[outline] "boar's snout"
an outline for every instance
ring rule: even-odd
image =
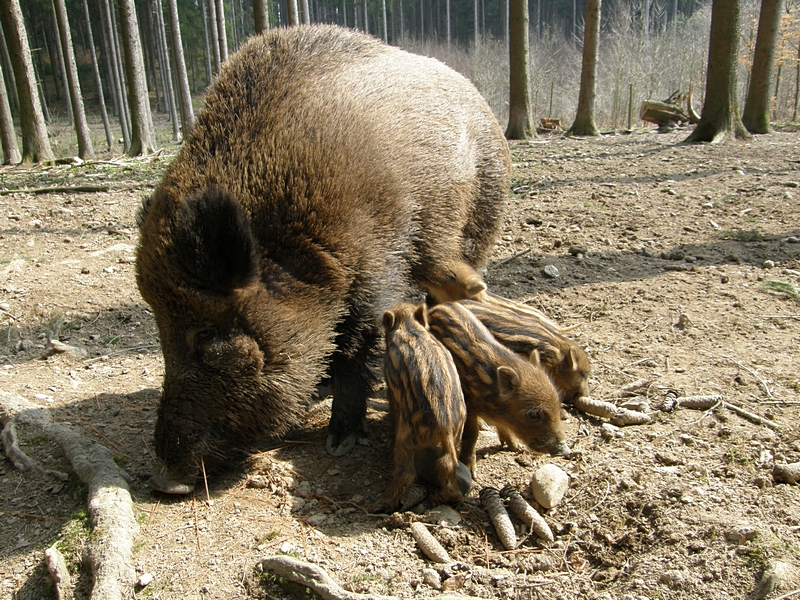
[[[551,450],[550,455],[557,457],[565,457],[571,455],[572,453],[571,447],[568,445],[566,441],[562,441],[555,449]]]

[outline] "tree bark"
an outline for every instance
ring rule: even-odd
[[[125,99],[126,94],[124,84],[124,78],[121,72],[121,60],[119,54],[118,38],[115,26],[114,14],[108,0],[99,0],[104,10],[104,16],[106,23],[105,31],[108,39],[109,55],[114,80],[115,96],[118,109],[118,113],[123,139],[123,146],[126,153],[130,147],[130,129],[128,125],[128,108]]]
[[[177,111],[177,105],[174,90],[172,72],[166,40],[165,25],[163,19],[163,8],[160,0],[153,0],[156,15],[157,29],[156,34],[159,53],[159,57],[160,70],[162,78],[162,85],[165,95],[165,100],[172,125],[173,131],[172,142],[179,142],[181,137]]]
[[[219,32],[217,24],[216,0],[204,0],[208,8],[209,22],[209,28],[211,32],[211,41],[214,63],[214,73],[218,73],[221,63],[219,36]]]
[[[192,102],[182,44],[177,6],[177,0],[167,0],[174,57],[177,71],[176,76],[178,83],[181,111],[182,132],[184,140],[188,136],[193,126],[194,115],[193,111]]]
[[[6,78],[6,87],[10,105],[13,111],[18,111],[19,105],[16,88],[16,83],[4,34],[0,25],[0,52],[2,55],[2,68]]]
[[[253,0],[254,21],[255,33],[259,34],[269,29],[269,19],[267,7],[265,0]]]
[[[3,0],[0,4],[0,15],[17,86],[17,92],[20,104],[20,120],[23,144],[22,157],[23,162],[53,161],[54,157],[49,142],[43,115],[37,96],[35,76],[24,23],[18,0]]]
[[[685,143],[704,142],[719,142],[731,131],[736,138],[749,138],[750,134],[746,130],[738,113],[737,90],[737,55],[739,35],[740,0],[713,0],[705,98],[700,120],[696,128],[686,139]]]
[[[146,155],[156,150],[155,135],[146,82],[145,78],[144,65],[134,0],[118,0],[120,15],[120,23],[122,42],[124,49],[124,61],[128,92],[128,96],[131,115],[131,143],[127,153],[129,156]]]
[[[67,72],[67,66],[65,58],[66,52],[63,46],[62,37],[59,30],[60,26],[58,20],[57,12],[55,2],[51,3],[54,30],[53,36],[60,75],[61,84],[64,92],[68,117],[70,125],[74,125],[74,120],[72,98],[68,88],[69,86]]]
[[[507,139],[528,139],[533,131],[530,114],[529,71],[529,23],[528,0],[510,0],[509,8],[510,12],[509,29],[509,119],[505,135]]]
[[[69,24],[64,0],[52,0],[58,24],[58,29],[67,79],[69,95],[73,111],[74,122],[78,143],[78,156],[84,160],[94,158],[94,152],[85,112],[77,69]]]
[[[97,90],[99,104],[107,141],[108,151],[112,150],[114,143],[104,97],[103,88],[98,65],[89,12],[87,0],[83,0],[84,17],[86,21],[88,37],[87,36],[88,48],[92,64],[95,82]]]
[[[286,14],[287,22],[288,26],[295,26],[300,24],[298,3],[297,0],[286,0],[287,16]]]
[[[3,162],[4,165],[15,164],[21,161],[21,155],[18,147],[11,109],[4,79],[2,66],[0,63],[0,139],[2,143],[4,157]]]
[[[769,117],[770,84],[775,51],[783,5],[783,0],[762,0],[759,22],[750,81],[744,109],[742,116],[742,123],[750,133],[762,134],[771,132]]]
[[[220,62],[224,62],[227,61],[228,53],[226,25],[223,0],[214,0],[219,44]]]
[[[599,36],[601,5],[601,0],[586,0],[584,42],[580,90],[578,106],[575,121],[567,133],[568,135],[583,136],[597,136],[599,132],[594,121],[594,111],[596,84],[596,72],[599,41]]]

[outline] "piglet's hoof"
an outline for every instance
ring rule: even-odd
[[[151,488],[157,491],[168,494],[183,495],[191,493],[195,489],[195,485],[194,481],[188,483],[184,481],[169,480],[161,474],[157,474],[152,476],[148,482]]]
[[[355,446],[358,437],[354,434],[349,435],[342,440],[341,443],[336,444],[337,436],[333,434],[329,434],[326,441],[326,450],[328,454],[337,457],[341,457],[350,453]]]

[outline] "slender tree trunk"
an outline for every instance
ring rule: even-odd
[[[266,0],[253,0],[254,21],[255,33],[259,34],[269,29],[269,19]]]
[[[447,22],[446,26],[447,38],[447,47],[449,53],[451,49],[451,4],[450,0],[446,0],[446,16]]]
[[[107,27],[105,14],[103,6],[103,0],[96,0],[103,15],[100,29],[102,33],[103,51],[106,62],[106,70],[108,77],[112,98],[112,111],[115,116],[119,114],[120,108],[117,103],[118,101],[116,82],[115,78],[116,72],[114,68],[113,51],[107,31]]]
[[[383,41],[388,44],[388,26],[387,15],[386,0],[382,0],[382,10],[383,32]]]
[[[70,29],[64,0],[53,0],[54,11],[57,19],[58,29],[67,79],[70,100],[73,108],[74,121],[78,143],[78,155],[83,160],[94,158],[94,152],[85,112],[73,47]]]
[[[163,85],[173,130],[172,142],[180,142],[181,136],[179,122],[177,112],[177,107],[176,96],[174,90],[171,64],[167,42],[163,17],[163,8],[160,0],[154,0],[156,12],[157,30],[157,34],[160,57],[160,62],[162,66]]]
[[[204,34],[206,72],[207,78],[207,83],[209,86],[213,78],[212,61],[213,54],[209,40],[209,24],[208,19],[209,19],[207,7],[208,0],[200,0],[202,11],[203,28]]]
[[[119,113],[118,112],[123,139],[123,146],[126,153],[129,150],[131,142],[131,136],[129,124],[128,107],[126,100],[126,92],[124,78],[121,67],[122,63],[114,15],[111,5],[108,0],[101,0],[104,10],[111,53],[111,59],[115,83]]]
[[[40,75],[36,62],[32,60],[36,87],[44,119],[46,124],[51,124],[51,115],[48,108],[47,98],[44,83]]]
[[[68,75],[67,74],[68,67],[65,58],[67,50],[64,47],[59,29],[60,25],[58,19],[55,1],[51,5],[51,9],[55,31],[54,34],[55,46],[65,99],[69,124],[72,126],[75,122],[72,98],[72,94],[69,91]]]
[[[54,157],[49,142],[41,107],[37,97],[35,76],[24,21],[18,0],[3,0],[0,4],[0,15],[17,86],[17,92],[20,103],[20,120],[23,144],[22,157],[23,162],[53,161]]]
[[[299,0],[299,5],[301,16],[301,24],[310,24],[311,21],[310,16],[310,10],[308,0]]]
[[[113,147],[113,136],[111,132],[109,120],[105,102],[103,89],[96,53],[88,7],[88,0],[83,0],[84,17],[86,21],[88,37],[87,38],[88,48],[92,64],[94,77],[98,95],[98,100],[105,131],[109,153]]]
[[[189,134],[193,126],[194,115],[193,111],[192,102],[182,44],[177,6],[177,0],[167,0],[173,49],[175,57],[175,62],[177,71],[176,75],[178,83],[179,93],[180,97],[182,129],[184,140]]]
[[[346,0],[342,0],[342,9],[343,27],[347,28],[347,17]]]
[[[477,48],[479,44],[480,35],[479,24],[479,0],[474,0],[473,4],[474,14],[474,46]]]
[[[217,22],[216,0],[205,0],[208,6],[209,24],[209,28],[211,32],[211,40],[214,62],[214,72],[215,74],[220,70],[221,61],[219,35],[219,30]]]
[[[693,131],[684,142],[717,142],[722,140],[728,132],[732,132],[736,138],[750,138],[738,113],[737,90],[737,56],[739,32],[740,0],[713,0],[705,98],[700,121]]]
[[[758,29],[751,75],[744,110],[742,116],[742,123],[750,133],[761,134],[770,132],[769,112],[770,88],[771,75],[783,4],[783,0],[762,0]]]
[[[220,61],[223,62],[227,61],[228,57],[228,49],[225,17],[223,0],[214,0],[216,16],[219,43]]]
[[[795,85],[794,106],[793,111],[792,122],[796,122],[798,113],[798,102],[800,102],[800,44],[798,44],[798,53],[796,65],[796,78]]]
[[[140,40],[138,33],[138,21],[135,8],[134,0],[118,0],[120,13],[120,22],[122,42],[124,47],[125,69],[131,113],[131,144],[127,154],[131,156],[146,155],[156,150],[155,135],[144,70],[144,64]]]
[[[529,25],[528,0],[510,0],[509,57],[509,120],[505,135],[507,139],[527,139],[532,132],[530,112],[529,75]]]
[[[4,78],[3,73],[2,64],[0,64],[0,138],[2,145],[4,158],[2,163],[5,165],[15,164],[21,162],[21,155],[18,147],[15,129]]]
[[[369,33],[368,12],[367,4],[367,0],[363,0],[363,28],[365,33]]]
[[[8,48],[5,41],[5,36],[0,25],[0,52],[2,55],[2,69],[6,78],[6,87],[10,105],[13,111],[18,111],[19,107],[19,102],[17,97],[16,84],[13,68],[11,64]]]
[[[597,136],[599,132],[594,121],[594,108],[595,100],[597,60],[599,41],[600,16],[601,12],[601,0],[586,0],[584,42],[580,89],[578,105],[575,121],[568,131],[568,135],[585,136]]]

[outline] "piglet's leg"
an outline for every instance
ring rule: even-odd
[[[448,503],[453,503],[460,502],[463,498],[462,492],[459,488],[456,477],[456,472],[458,465],[457,454],[454,439],[448,436],[443,442],[444,452],[437,462],[437,470],[438,478],[441,483],[441,495],[443,500]]]
[[[475,413],[468,413],[462,436],[461,449],[459,455],[459,460],[466,465],[470,472],[474,477],[475,469],[475,452],[479,431],[478,417]]]

